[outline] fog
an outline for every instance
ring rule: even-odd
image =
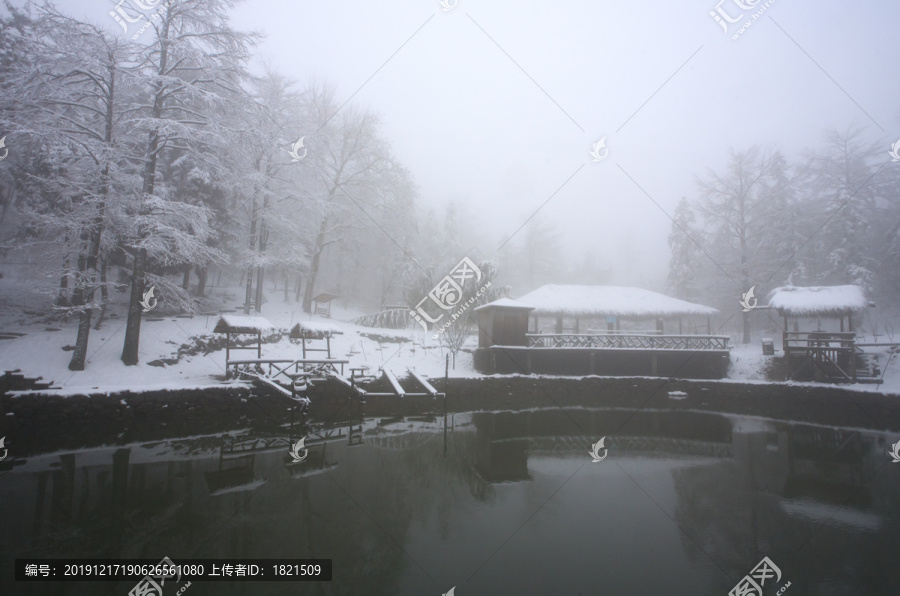
[[[418,186],[420,206],[434,209],[438,220],[449,201],[461,203],[466,227],[495,250],[531,217],[558,226],[566,255],[574,259],[589,250],[608,264],[617,283],[659,286],[667,271],[670,217],[678,198],[696,196],[695,177],[726,166],[729,148],[740,150],[756,144],[781,150],[788,158],[821,144],[825,129],[864,126],[867,140],[883,142],[886,153],[898,130],[898,55],[891,49],[900,6],[885,2],[851,5],[833,0],[809,4],[774,2],[737,40],[738,22],[726,34],[710,14],[717,6],[710,0],[682,2],[459,2],[453,10],[442,11],[438,1],[296,3],[292,0],[251,0],[233,9],[235,28],[264,32],[254,63],[259,68],[264,61],[301,84],[315,79],[335,85],[338,99],[371,108],[382,115],[385,136],[392,142],[396,157],[409,168]],[[108,6],[87,0],[67,0],[59,7],[116,31]],[[604,135],[609,154],[603,162],[594,163],[588,151]],[[721,8],[733,18],[741,12],[730,1]]]

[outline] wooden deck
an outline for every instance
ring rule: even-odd
[[[836,382],[881,382],[876,374],[878,369],[871,364],[871,355],[866,353],[862,347],[889,345],[890,344],[856,344],[854,332],[784,332],[783,337],[783,347],[787,380],[810,380]]]

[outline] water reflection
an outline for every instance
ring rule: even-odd
[[[44,454],[21,460],[0,475],[2,565],[8,567],[15,556],[120,558],[317,557],[334,559],[334,582],[304,587],[315,594],[440,594],[456,584],[458,594],[726,593],[764,556],[769,556],[792,582],[791,593],[888,593],[900,580],[892,559],[900,544],[897,509],[900,485],[886,453],[891,437],[872,430],[835,428],[710,413],[577,408],[371,418],[358,416],[327,423],[305,418],[268,428],[239,429],[224,435],[174,438],[165,441]],[[0,594],[125,594],[127,584],[15,585],[4,573]],[[215,583],[215,594],[281,594],[285,583]],[[309,453],[303,464],[293,464],[287,449],[302,435]],[[595,465],[586,451],[603,435],[610,457]]]

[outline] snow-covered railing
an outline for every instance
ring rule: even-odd
[[[529,347],[550,348],[586,348],[609,349],[659,350],[711,350],[724,351],[728,350],[729,336],[627,334],[617,333],[615,334],[527,334],[529,342]]]

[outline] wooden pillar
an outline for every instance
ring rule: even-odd
[[[562,334],[563,332],[563,317],[561,316],[557,316],[556,321],[555,333],[558,334]]]
[[[230,360],[230,351],[231,335],[229,331],[226,331],[226,364],[227,366],[227,361]]]
[[[839,316],[840,322],[840,332],[844,333],[844,317],[842,313],[840,317]]]
[[[853,332],[854,332],[852,316],[852,312],[848,312],[848,331],[852,333]]]
[[[330,346],[330,335],[326,335],[327,349],[327,356],[330,360],[331,359]]]
[[[261,342],[262,344],[261,335],[261,330],[258,330],[257,334],[258,336],[258,359],[261,359]]]

